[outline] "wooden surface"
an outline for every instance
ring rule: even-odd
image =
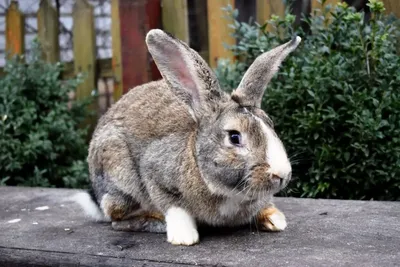
[[[160,0],[139,0],[135,1],[127,0],[119,0],[120,31],[121,41],[122,73],[123,93],[127,92],[132,88],[157,78],[157,70],[149,55],[145,41],[145,36],[150,29],[160,27],[161,11]]]
[[[119,8],[119,0],[111,0],[111,23],[112,29],[111,27],[112,43],[112,68],[114,80],[114,85],[113,96],[115,102],[122,96],[123,90],[122,70],[121,47],[120,21]]]
[[[189,32],[188,9],[188,5],[187,0],[176,0],[172,1],[168,0],[161,0],[162,10],[162,17],[163,29],[173,35],[177,38],[184,41],[184,42],[189,43]]]
[[[321,9],[322,7],[321,0],[312,0],[312,9],[316,8]],[[332,7],[336,5],[338,3],[342,1],[340,0],[326,0],[324,5],[326,6],[330,4]]]
[[[112,67],[112,60],[108,58],[109,59],[97,59],[95,64],[96,68],[96,74],[95,76],[103,78],[110,78],[114,75]],[[64,79],[70,78],[75,76],[74,63],[75,62],[68,62],[64,63],[64,70],[62,73],[63,80]]]
[[[145,34],[146,34],[152,29],[157,29],[162,28],[161,13],[161,1],[159,0],[147,0],[146,9],[146,21],[145,25],[147,26],[145,29]],[[149,72],[149,76],[151,77],[151,80],[158,80],[162,78],[160,73],[155,63],[152,59],[152,58],[148,52],[148,50],[145,51],[147,51],[148,59],[148,63],[147,68]]]
[[[79,86],[77,92],[77,99],[83,99],[91,95],[92,91],[96,88],[96,38],[94,26],[94,20],[93,7],[85,0],[77,0],[74,5],[73,16],[74,22],[73,29],[74,43],[73,41],[74,63],[75,74],[81,73],[85,75],[85,79]]]
[[[209,63],[212,68],[217,67],[217,62],[219,58],[224,58],[233,60],[233,53],[225,48],[222,43],[225,43],[231,45],[235,44],[236,40],[230,35],[233,30],[227,26],[233,22],[224,17],[228,15],[221,8],[226,7],[229,3],[233,8],[235,0],[207,0],[208,22],[209,53]]]
[[[103,78],[109,78],[113,77],[112,61],[113,60],[105,58],[107,59],[97,59],[96,62],[96,76]],[[64,69],[62,73],[62,78],[65,79],[71,78],[75,76],[74,63],[75,62],[65,62],[64,65]],[[1,78],[4,74],[4,69],[0,67],[0,76]]]
[[[49,62],[53,63],[58,62],[60,57],[59,40],[59,23],[57,10],[51,4],[50,0],[42,0],[40,4],[39,10],[37,14],[38,24],[38,35],[40,43],[42,47],[44,59]]]
[[[12,56],[16,54],[22,54],[25,52],[24,37],[25,29],[24,22],[24,18],[23,13],[19,10],[17,2],[11,2],[11,3],[6,12],[6,53],[8,53],[8,56]]]
[[[270,20],[272,15],[276,15],[282,17],[284,16],[285,8],[285,6],[283,0],[276,0],[272,1],[268,0],[257,0],[256,3],[256,10],[257,20],[260,25],[262,25],[268,20]],[[271,24],[266,27],[267,31],[271,31],[272,29]]]
[[[382,1],[384,4],[386,10],[386,14],[393,14],[398,18],[400,18],[400,0],[382,0]]]
[[[192,13],[189,15],[190,19],[190,23],[189,24],[190,28],[189,33],[190,31],[190,46],[194,49],[199,52],[203,59],[208,63],[209,59],[209,49],[208,26],[208,20],[206,19],[208,15],[207,6],[204,1],[188,1],[189,9]]]
[[[330,266],[334,267],[347,266],[399,266],[400,260],[400,202],[388,202],[328,200],[277,198],[275,204],[287,215],[288,227],[284,232],[274,233],[258,232],[254,226],[247,225],[236,229],[200,228],[201,241],[198,245],[187,247],[174,246],[167,243],[165,234],[114,232],[108,223],[95,223],[86,218],[78,206],[69,200],[77,191],[73,190],[5,187],[0,187],[0,266],[94,266],[98,267],[113,266],[220,266]]]

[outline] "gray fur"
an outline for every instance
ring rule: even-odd
[[[116,229],[124,228],[138,230],[138,225],[143,225],[145,231],[162,231],[164,226],[156,222],[145,223],[142,216],[136,223],[115,223],[119,221],[135,218],[136,214],[146,212],[159,212],[163,214],[172,206],[184,208],[196,221],[214,225],[237,225],[250,222],[260,209],[270,205],[272,195],[284,187],[290,177],[285,177],[286,181],[278,186],[266,172],[268,168],[265,154],[267,141],[257,117],[269,127],[273,127],[269,118],[258,106],[259,92],[246,85],[238,89],[235,94],[246,99],[240,104],[220,89],[215,75],[200,56],[185,44],[160,30],[153,30],[148,33],[146,42],[163,76],[163,80],[148,83],[132,89],[113,105],[99,121],[91,140],[88,159],[90,177],[95,194],[104,214],[112,220]],[[237,154],[235,148],[225,146],[228,125],[245,134],[248,139],[249,154],[245,156]],[[252,66],[244,80],[259,76],[258,65],[270,64],[270,57],[265,64],[266,53],[257,60],[257,64]],[[220,209],[222,204],[235,198],[239,209],[231,214],[221,214]],[[288,45],[293,50],[293,45],[287,44],[273,52],[273,57],[279,64],[282,58],[278,52],[286,56]],[[252,103],[252,107],[242,108],[242,103],[248,104]],[[267,79],[272,75],[266,73]]]
[[[298,45],[301,41],[301,37],[295,37],[290,41],[271,50],[259,56],[249,68],[239,85],[237,90],[233,93],[233,97],[243,106],[251,106],[260,107],[263,94],[267,85],[278,70],[281,63]]]

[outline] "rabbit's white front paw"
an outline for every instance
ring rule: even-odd
[[[191,215],[187,213],[184,209],[175,207],[169,208],[166,214],[167,234],[167,239],[171,244],[176,245],[191,245],[195,244],[199,242],[199,236],[195,222]]]

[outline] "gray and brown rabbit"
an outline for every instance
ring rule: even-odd
[[[286,186],[291,178],[291,165],[283,145],[274,130],[272,121],[260,107],[265,87],[277,71],[281,63],[298,45],[302,39],[298,37],[259,56],[249,68],[237,89],[230,95],[221,90],[215,74],[198,54],[181,41],[156,28],[147,33],[146,40],[147,46],[164,79],[139,86],[131,90],[115,103],[99,121],[90,144],[88,161],[93,192],[93,199],[86,193],[80,193],[78,198],[84,209],[96,219],[112,221],[112,227],[117,230],[136,231],[166,232],[168,242],[177,245],[191,245],[200,241],[196,223],[218,226],[231,226],[247,224],[255,217],[260,229],[272,231],[283,231],[286,226],[285,215],[272,205],[272,196]]]

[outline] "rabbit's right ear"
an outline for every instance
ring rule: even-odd
[[[289,54],[295,50],[301,41],[300,37],[296,36],[292,40],[258,56],[245,73],[237,89],[232,94],[232,99],[234,100],[243,106],[252,106],[260,108],[263,95],[267,85],[272,78],[277,72],[281,63]]]
[[[214,100],[222,95],[215,75],[198,53],[191,49],[186,44],[163,31],[158,29],[154,29],[149,31],[146,37],[146,42],[149,50],[162,76],[174,90],[178,96],[192,108],[196,113],[202,110]]]

